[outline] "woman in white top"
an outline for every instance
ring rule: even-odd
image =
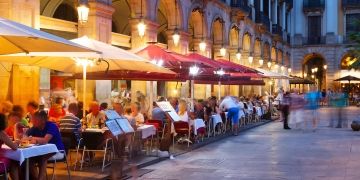
[[[135,119],[136,123],[136,126],[140,126],[144,124],[145,122],[144,117],[142,113],[140,113],[141,107],[139,103],[137,102],[133,103],[132,102],[131,109],[132,113],[131,116]]]
[[[179,117],[180,115],[181,121],[188,122],[189,122],[189,118],[187,110],[187,104],[185,100],[180,100],[179,103],[178,107],[179,107],[178,113]]]

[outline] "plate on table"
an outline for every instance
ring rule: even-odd
[[[21,144],[20,143],[19,148],[28,148],[34,146],[34,144]]]

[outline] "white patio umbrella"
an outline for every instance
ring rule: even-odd
[[[43,67],[64,72],[73,73],[83,73],[83,99],[85,105],[86,103],[85,95],[86,91],[86,72],[98,72],[111,70],[140,71],[146,73],[152,72],[170,74],[175,74],[175,73],[167,69],[160,67],[141,57],[120,48],[115,47],[108,44],[85,37],[71,40],[73,42],[97,51],[100,53],[83,53],[61,52],[38,52],[24,54],[23,53],[0,56],[0,62],[9,62],[17,64],[25,64],[27,65]]]
[[[19,23],[2,18],[0,18],[0,55],[9,54],[19,53],[42,52],[55,52],[53,51],[62,52],[88,52],[92,50],[90,50],[70,41],[30,27]]]

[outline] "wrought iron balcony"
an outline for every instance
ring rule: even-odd
[[[308,36],[310,37],[304,38],[304,43],[302,44],[307,45],[312,45],[325,44],[325,37],[323,36]]]
[[[342,7],[345,9],[347,9],[360,8],[360,0],[342,0]]]
[[[267,28],[268,31],[270,31],[270,21],[268,16],[267,16],[263,13],[262,12],[258,12],[257,14],[256,12],[255,21],[255,22],[263,25]]]
[[[276,34],[280,36],[281,38],[283,34],[282,27],[281,26],[277,24],[273,24],[272,27],[272,34]]]
[[[323,0],[304,0],[303,3],[303,11],[306,12],[319,11],[323,11],[325,7],[325,1]]]
[[[234,8],[237,8],[248,13],[252,10],[251,9],[248,5],[247,0],[231,0],[230,6]]]

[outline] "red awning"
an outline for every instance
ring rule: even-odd
[[[194,60],[189,58],[186,56],[173,52],[167,50],[163,48],[153,44],[149,44],[151,45],[148,45],[144,48],[134,53],[145,58],[151,61],[155,60],[156,61],[162,60],[163,62],[163,66],[170,69],[179,69],[191,67],[191,66],[196,65],[199,67],[212,67],[208,65],[198,61],[194,61]]]
[[[244,66],[230,61],[228,60],[220,59],[215,60],[231,68],[235,71],[237,72],[250,73],[259,73],[258,71],[249,67]]]
[[[185,78],[180,76],[180,74],[175,74],[155,73],[151,73],[143,71],[110,71],[106,73],[104,72],[93,72],[87,73],[87,79],[92,80],[131,80],[150,81],[186,81],[186,76]],[[78,79],[82,79],[82,74],[75,74],[72,78]]]
[[[264,81],[262,80],[230,80],[228,81],[221,81],[221,84],[224,85],[258,85],[262,86],[265,85]],[[194,83],[197,84],[218,84],[218,81],[202,80],[195,80]]]

